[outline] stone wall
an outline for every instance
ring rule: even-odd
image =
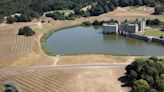
[[[128,37],[130,37],[142,40],[147,41],[151,41],[151,38],[149,38],[145,36],[138,35],[134,34],[127,34]]]
[[[126,34],[126,36],[138,39],[142,40],[147,41],[158,43],[164,45],[164,39],[154,38],[152,38],[145,36],[134,34]]]
[[[164,45],[164,39],[152,38],[152,42],[154,42],[159,43]]]

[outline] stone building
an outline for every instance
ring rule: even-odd
[[[164,31],[164,25],[161,25],[160,28],[161,31]]]
[[[111,34],[109,33],[123,34],[128,34],[135,33],[139,31],[145,30],[146,26],[146,20],[144,19],[140,20],[137,20],[131,23],[123,23],[125,24],[117,23],[107,24],[103,24],[103,33],[108,34],[108,33]]]
[[[135,33],[139,31],[139,27],[138,24],[121,24],[119,27],[119,33]]]
[[[114,33],[118,34],[118,24],[117,23],[113,23],[109,24],[104,23],[103,26],[103,33],[106,34],[110,34]]]
[[[138,24],[139,28],[139,31],[141,31],[145,29],[146,27],[146,20],[144,19],[141,19],[135,23]]]

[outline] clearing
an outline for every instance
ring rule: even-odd
[[[142,6],[131,6],[130,8],[135,11],[143,11],[144,9],[144,7]]]

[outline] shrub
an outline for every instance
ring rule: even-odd
[[[35,33],[30,27],[26,26],[24,28],[20,28],[18,34],[19,35],[23,35],[28,37],[29,36],[33,36]]]
[[[0,16],[0,25],[4,20],[4,18]]]
[[[142,79],[135,81],[133,88],[133,92],[147,92],[148,91],[150,87],[147,81]]]
[[[8,81],[4,83],[4,88],[5,86],[4,92],[19,92],[17,86],[13,83],[9,81]]]
[[[6,19],[7,23],[12,24],[15,22],[15,18],[11,16],[8,16]]]
[[[89,21],[84,21],[82,24],[85,26],[89,26],[93,24]]]
[[[91,24],[94,25],[101,25],[105,22],[104,21],[100,21],[96,20]]]
[[[31,17],[24,14],[23,14],[19,16],[15,15],[17,16],[15,16],[16,22],[29,22],[33,19]]]
[[[46,17],[50,17],[54,19],[55,20],[65,20],[65,15],[63,13],[57,12],[53,12],[55,13],[50,13],[46,14]]]
[[[160,37],[160,39],[163,39],[164,37],[162,34]]]
[[[155,19],[151,20],[146,20],[146,24],[149,25],[160,25],[160,23],[161,23],[159,19]]]

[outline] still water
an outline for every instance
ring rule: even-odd
[[[140,40],[132,38],[119,36],[117,35],[103,35],[102,32],[102,27],[95,27],[91,26],[87,27],[78,26],[73,28],[64,29],[54,33],[46,40],[46,48],[50,53],[63,55],[64,54],[86,54],[84,53],[91,54],[102,54],[121,55],[139,55],[158,56],[164,56],[164,45],[157,44],[153,43],[147,42]]]

